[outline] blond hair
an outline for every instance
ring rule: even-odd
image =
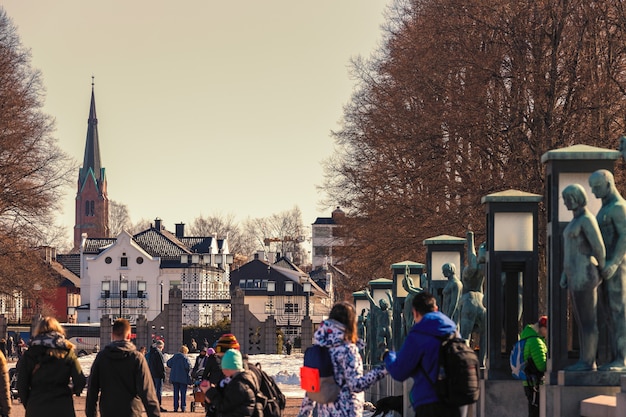
[[[182,345],[179,350],[179,352],[184,354],[186,355],[189,351],[188,347],[184,345]]]
[[[65,336],[65,332],[63,328],[57,320],[53,317],[43,317],[34,329],[33,332],[33,337],[45,333],[56,332]]]

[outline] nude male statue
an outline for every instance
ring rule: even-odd
[[[463,286],[460,280],[456,276],[456,266],[452,263],[447,263],[442,266],[443,275],[449,280],[443,290],[442,299],[442,306],[441,311],[459,325],[459,307]]]
[[[366,289],[365,292],[366,296],[370,302],[370,313],[374,315],[374,321],[376,337],[376,346],[377,350],[376,354],[376,358],[380,358],[383,352],[393,346],[392,329],[393,312],[391,306],[393,305],[393,301],[391,291],[387,290],[386,293],[390,303],[383,299],[379,299],[379,304],[377,307],[376,303],[368,289]]]
[[[579,338],[580,354],[578,362],[565,368],[566,371],[589,371],[596,370],[596,358],[599,335],[597,317],[598,287],[601,281],[600,271],[605,265],[605,248],[601,233],[596,219],[586,207],[587,199],[584,188],[578,184],[567,185],[562,194],[565,205],[573,214],[573,218],[563,231],[564,252],[563,271],[560,282],[561,287],[569,290],[570,295],[573,305],[574,316],[579,329]]]
[[[600,366],[599,371],[626,371],[626,221],[626,202],[616,188],[613,174],[607,170],[597,170],[588,178],[593,194],[602,200],[602,206],[596,216],[606,249],[606,263],[600,274],[604,280],[600,288],[601,299],[606,301],[609,314],[609,333],[611,337],[611,344],[612,362]]]
[[[407,265],[402,283],[403,288],[408,292],[407,296],[405,297],[403,311],[403,318],[402,337],[404,338],[407,336],[414,324],[414,318],[412,312],[412,301],[415,296],[423,291],[422,287],[415,286],[411,277],[410,276],[410,271],[408,265]]]

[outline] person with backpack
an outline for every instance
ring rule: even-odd
[[[388,372],[395,380],[402,381],[412,377],[414,382],[410,395],[410,402],[418,417],[459,417],[465,414],[467,407],[451,406],[440,400],[435,384],[440,374],[439,357],[442,341],[447,335],[456,334],[456,323],[439,311],[435,297],[427,291],[415,295],[412,301],[412,310],[414,323],[401,348],[398,352],[390,351],[384,353],[384,361]]]
[[[225,378],[216,385],[211,385],[205,394],[207,401],[214,405],[217,411],[218,417],[252,417],[263,416],[262,407],[261,403],[256,400],[260,389],[258,381],[255,375],[249,370],[245,370],[242,356],[239,350],[233,349],[229,349],[222,355],[220,365]]]
[[[547,333],[547,316],[541,316],[537,323],[527,325],[520,334],[520,340],[526,340],[523,353],[523,358],[526,363],[524,371],[527,377],[523,380],[524,391],[528,401],[528,413],[529,417],[539,417],[540,412],[539,407],[539,388],[543,383],[544,373],[546,369],[547,353],[547,346],[545,340]]]
[[[357,317],[354,305],[345,301],[334,304],[331,310],[328,319],[323,321],[314,334],[313,343],[317,345],[328,347],[333,368],[335,382],[339,387],[339,394],[335,401],[327,404],[317,403],[305,394],[297,417],[309,417],[315,408],[319,417],[359,417],[363,415],[364,396],[363,392],[388,374],[383,365],[378,365],[365,375],[363,371],[363,364],[359,350],[363,348],[363,342],[357,339]]]
[[[208,354],[208,347],[207,350],[207,357],[204,363],[204,369],[202,373],[202,381],[207,381],[209,386],[218,386],[225,376],[220,365],[222,356],[230,349],[240,350],[240,346],[235,336],[229,332],[220,336],[215,345],[214,353]],[[204,404],[206,415],[208,417],[216,417],[217,415],[215,405],[205,402]]]

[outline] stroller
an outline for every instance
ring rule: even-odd
[[[194,380],[192,388],[192,395],[193,397],[190,406],[191,412],[195,412],[198,403],[200,403],[199,407],[203,407],[203,405],[205,398],[205,393],[201,389],[200,385],[202,381],[202,372],[198,372],[199,376]]]
[[[18,373],[16,368],[12,368],[9,370],[10,388],[11,399],[18,399],[17,380]]]

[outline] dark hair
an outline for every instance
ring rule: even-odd
[[[412,308],[420,314],[424,315],[428,313],[436,311],[437,305],[435,297],[430,293],[425,291],[418,294],[413,298],[412,303]]]
[[[335,304],[330,311],[329,318],[337,321],[345,326],[345,340],[355,343],[358,340],[356,322],[356,311],[354,305],[346,301],[342,301]]]
[[[127,319],[121,318],[119,318],[114,321],[112,328],[112,334],[120,338],[125,338],[128,333],[130,333],[131,328],[130,324]]]

